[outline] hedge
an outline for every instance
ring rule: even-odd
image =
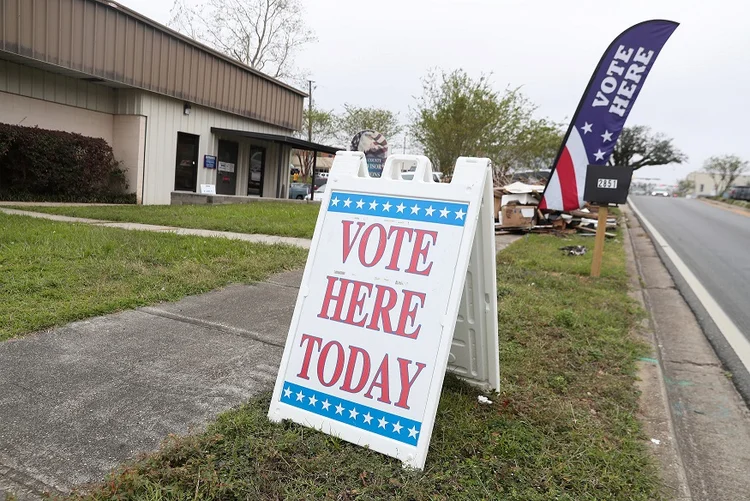
[[[0,197],[7,200],[17,200],[87,202],[134,201],[134,196],[125,193],[127,186],[125,174],[114,157],[111,146],[103,139],[89,137],[74,133],[0,123]]]

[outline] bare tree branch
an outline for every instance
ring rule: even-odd
[[[302,6],[299,0],[202,0],[198,5],[188,5],[189,0],[174,0],[168,25],[174,29],[219,51],[255,69],[281,79],[292,79],[296,73],[294,67],[294,57],[297,51],[306,44],[315,40],[313,33],[305,26]]]

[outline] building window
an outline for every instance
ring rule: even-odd
[[[700,193],[703,193],[704,191],[704,184],[701,184],[700,187]]]

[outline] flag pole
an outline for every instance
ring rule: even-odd
[[[598,221],[595,242],[594,252],[592,261],[591,272],[591,277],[599,277],[600,275],[604,247],[608,209],[607,204],[605,204],[599,206],[598,213]]]

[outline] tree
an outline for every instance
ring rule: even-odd
[[[308,140],[308,130],[312,130],[312,141],[318,143],[325,143],[334,139],[336,132],[337,118],[333,112],[319,109],[313,106],[311,110],[305,107],[303,114],[303,129],[295,134],[299,138]],[[307,150],[294,150],[301,167],[303,178],[311,175],[314,159],[316,152]]]
[[[734,155],[725,155],[719,157],[715,156],[707,159],[703,166],[703,170],[710,174],[716,183],[717,195],[721,197],[737,178],[747,171],[749,163]]]
[[[423,80],[423,90],[412,113],[411,133],[422,145],[426,154],[437,168],[447,175],[451,175],[456,159],[460,156],[485,156],[493,160],[495,179],[503,178],[511,169],[534,168],[540,164],[549,167],[560,144],[561,138],[558,127],[549,121],[534,119],[533,114],[535,107],[516,89],[506,89],[502,95],[493,89],[487,76],[483,75],[478,79],[473,79],[464,71],[459,69],[452,72],[429,73]]]
[[[359,107],[348,104],[344,104],[344,112],[339,116],[337,125],[338,133],[337,135],[340,142],[348,145],[355,134],[363,130],[370,129],[382,134],[389,143],[389,147],[393,148],[395,140],[403,128],[399,122],[398,114],[385,109],[370,107]]]
[[[530,120],[519,132],[510,151],[509,166],[510,170],[535,170],[550,169],[562,144],[563,138],[563,132],[560,125],[545,119]]]
[[[168,25],[172,28],[225,54],[257,70],[279,79],[289,79],[294,77],[293,61],[296,53],[304,44],[315,40],[313,32],[305,27],[302,8],[300,0],[208,0],[194,7],[187,4],[187,0],[175,0]]]
[[[619,137],[609,161],[610,165],[624,166],[631,167],[636,170],[642,167],[665,165],[672,163],[682,163],[687,160],[687,156],[672,144],[673,140],[662,133],[652,133],[650,128],[646,126],[625,127]]]
[[[695,189],[695,181],[687,179],[678,180],[678,184],[677,188],[676,193],[681,196],[686,196]]]

